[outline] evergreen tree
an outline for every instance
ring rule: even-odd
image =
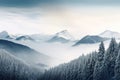
[[[103,75],[102,76],[103,80],[108,80],[112,79],[112,78],[114,75],[114,69],[115,63],[114,65],[115,61],[114,54],[117,47],[117,43],[115,39],[113,37],[110,43],[109,48],[108,48],[106,53],[105,56],[104,63],[102,69],[103,72],[102,73]]]
[[[104,43],[102,41],[99,47],[99,51],[97,55],[97,59],[94,70],[93,79],[94,80],[102,80],[101,77],[101,72],[102,68],[101,70],[104,58],[105,50]]]
[[[114,80],[120,80],[120,49],[116,60],[115,71],[115,73]]]
[[[85,65],[85,67],[83,71],[83,80],[93,80],[93,73],[96,60],[96,52],[94,52],[88,56],[88,59]]]

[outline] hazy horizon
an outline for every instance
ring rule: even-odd
[[[46,0],[33,0],[35,1],[29,0],[4,0],[0,1],[0,13],[1,17],[0,18],[0,31],[7,31],[12,34],[40,34],[38,33],[47,34],[53,34],[57,32],[59,32],[63,30],[67,30],[74,36],[78,38],[79,36],[92,35],[100,34],[102,32],[106,30],[109,30],[119,32],[120,22],[120,10],[119,12],[120,6],[119,7],[120,1],[116,0],[100,0],[102,1],[94,0],[51,0],[52,1]]]

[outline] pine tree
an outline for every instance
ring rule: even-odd
[[[88,59],[85,65],[85,67],[83,71],[83,80],[93,80],[93,73],[96,60],[96,52],[91,53],[93,54],[88,55]]]
[[[120,49],[116,60],[115,71],[115,73],[114,80],[120,80]]]
[[[114,54],[117,47],[117,43],[115,39],[113,37],[110,43],[109,47],[105,55],[104,63],[102,69],[103,72],[102,73],[103,75],[102,76],[103,80],[110,80],[114,75],[114,68],[115,64],[113,63],[115,63]]]
[[[93,79],[94,80],[102,80],[101,77],[101,70],[104,58],[105,50],[104,43],[102,41],[99,47],[99,51],[97,55],[97,60],[94,68]]]

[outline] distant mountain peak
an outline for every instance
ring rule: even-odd
[[[62,31],[61,31],[57,33],[56,34],[55,36],[63,38],[67,40],[73,40],[73,36],[67,31],[69,30],[64,30]]]
[[[119,33],[114,31],[108,30],[106,30],[102,33],[100,34],[111,33]]]
[[[108,30],[103,31],[106,32],[113,32],[115,31]]]
[[[17,37],[16,40],[24,40],[22,41],[27,40],[33,41],[35,40],[28,35],[22,35],[24,36]]]
[[[120,33],[113,31],[107,30],[103,32],[98,36],[109,38],[120,38]]]
[[[8,32],[6,31],[2,31],[0,34],[4,34],[8,35]]]
[[[10,37],[7,31],[2,31],[0,34],[0,38],[6,38]]]
[[[74,46],[76,46],[82,44],[91,44],[96,43],[107,40],[107,38],[103,38],[99,36],[95,35],[88,35],[84,37],[83,38],[73,45]]]
[[[49,40],[47,41],[50,42],[57,42],[66,43],[70,41],[73,41],[74,39],[74,37],[66,30],[62,30],[64,31],[61,31],[57,33]]]
[[[63,30],[59,32],[57,33],[68,33],[68,30]]]
[[[3,31],[0,33],[7,33],[8,35],[8,32],[7,31]]]

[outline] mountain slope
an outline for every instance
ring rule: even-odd
[[[107,40],[107,38],[103,38],[98,36],[92,36],[88,35],[84,37],[76,43],[75,43],[74,47],[76,45],[82,44],[86,44],[91,43],[89,44],[96,43]]]
[[[4,49],[10,53],[13,53],[11,54],[22,59],[28,63],[31,64],[36,64],[40,63],[45,64],[43,63],[48,64],[50,62],[51,58],[50,57],[40,53],[26,46],[19,44],[9,41],[5,40],[0,40],[0,49]]]

